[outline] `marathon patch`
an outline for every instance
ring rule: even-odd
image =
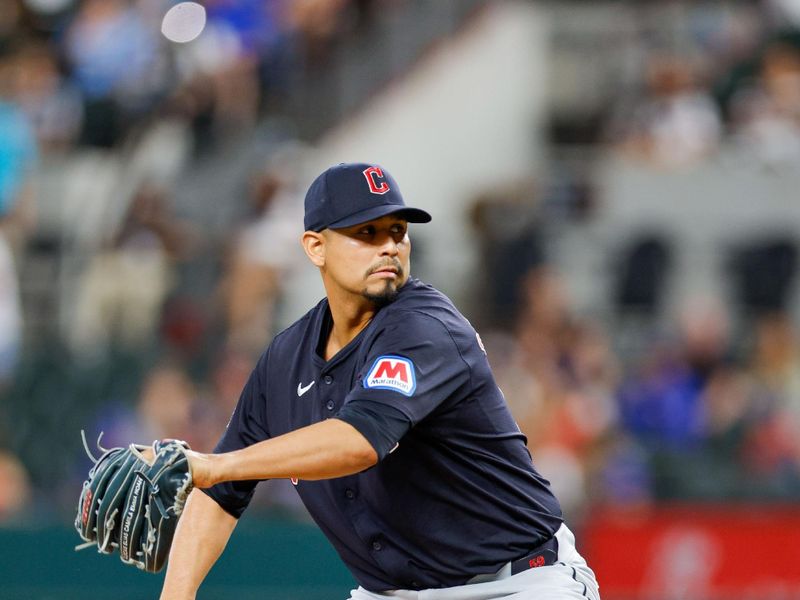
[[[382,389],[397,391],[407,396],[411,396],[416,388],[415,372],[413,363],[408,359],[390,355],[385,355],[377,358],[364,379],[363,384],[365,388]]]

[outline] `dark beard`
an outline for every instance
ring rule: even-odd
[[[386,280],[384,289],[377,293],[372,293],[365,289],[362,292],[362,296],[373,304],[376,308],[380,309],[393,302],[396,298],[399,292],[400,285],[394,287],[391,281]],[[401,262],[395,258],[389,259],[371,268],[365,273],[365,277],[386,266],[393,266],[397,271],[398,280],[403,278],[403,270]]]
[[[371,293],[366,290],[362,291],[362,296],[373,304],[378,309],[382,308],[393,302],[396,298],[399,292],[399,288],[393,287],[390,282],[386,282],[384,289],[380,292],[376,293]]]

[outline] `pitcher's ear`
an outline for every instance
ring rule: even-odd
[[[308,258],[315,266],[320,267],[324,266],[325,262],[325,256],[326,238],[322,233],[311,231],[305,231],[301,237],[301,241],[304,250]]]

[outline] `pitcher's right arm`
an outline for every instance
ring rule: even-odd
[[[214,500],[198,489],[194,489],[189,497],[178,525],[170,552],[166,575],[160,600],[194,600],[198,589],[209,571],[222,553],[238,520],[219,506]]]

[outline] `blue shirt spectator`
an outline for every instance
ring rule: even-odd
[[[138,13],[132,9],[126,9],[116,0],[92,0],[83,7],[70,28],[66,42],[66,53],[72,65],[73,78],[87,98],[106,98],[122,86],[135,82],[142,84],[150,80],[151,72],[158,57],[156,44],[153,33],[149,30]]]
[[[661,443],[674,448],[690,447],[703,438],[705,417],[702,396],[705,380],[681,361],[663,361],[648,372],[624,384],[619,393],[620,417],[624,427],[635,436],[645,442]]]
[[[37,154],[35,138],[31,127],[23,112],[13,104],[0,100],[0,217],[6,216],[14,207],[29,171],[35,161]]]

